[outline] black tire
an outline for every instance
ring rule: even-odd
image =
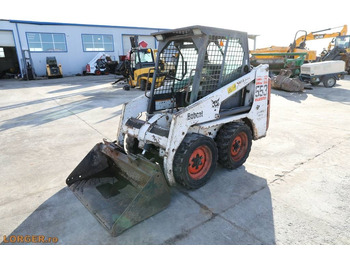
[[[151,87],[152,83],[148,83],[147,86],[147,90],[151,90]]]
[[[230,169],[234,169],[240,167],[245,162],[249,155],[251,149],[252,141],[252,135],[251,131],[249,127],[243,123],[236,122],[234,123],[230,123],[225,125],[220,129],[216,138],[216,142],[218,147],[218,162],[224,167]]]
[[[187,134],[177,150],[174,157],[173,170],[174,176],[177,182],[185,187],[189,189],[196,189],[202,187],[210,178],[215,170],[216,166],[217,158],[217,147],[213,139],[199,134]]]
[[[123,88],[124,90],[129,91],[130,89],[130,85],[124,85]]]
[[[139,142],[137,138],[129,136],[126,134],[125,133],[124,142],[124,149],[127,154],[131,153],[134,154],[138,154],[142,152],[142,151],[139,147],[138,149],[138,144]]]
[[[147,85],[147,81],[143,79],[141,79],[140,82],[140,89],[143,91],[145,91]]]
[[[325,77],[323,80],[323,85],[328,88],[334,87],[336,83],[336,78],[334,77]]]
[[[320,81],[315,81],[317,82],[310,82],[312,86],[318,86],[320,83]]]

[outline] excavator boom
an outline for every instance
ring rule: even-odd
[[[347,25],[344,25],[340,31],[332,32],[334,33],[316,34],[318,33],[331,30],[336,28],[340,28],[341,27],[337,27],[320,30],[312,32],[311,32],[308,34],[301,36],[295,40],[295,46],[298,47],[305,41],[321,39],[329,38],[333,38],[339,36],[343,36],[347,34]]]

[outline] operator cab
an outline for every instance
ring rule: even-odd
[[[340,36],[335,39],[335,47],[343,48],[345,49],[350,48],[350,36]]]
[[[247,49],[247,37],[243,32],[224,30],[218,30],[210,27],[194,26],[172,31],[173,30],[166,31],[161,34],[155,33],[153,34],[159,42],[157,61],[150,96],[148,111],[149,114],[159,110],[179,108],[187,106],[195,102],[247,73],[250,67],[249,62],[249,53]],[[230,97],[229,101],[221,102],[221,110],[242,106],[244,99],[244,94],[240,91],[237,95]],[[154,88],[155,80],[162,76],[164,80],[161,87]]]
[[[131,67],[135,70],[147,67],[150,67],[155,66],[154,58],[153,54],[152,49],[148,48],[144,49],[137,49],[131,50],[130,58],[131,60]]]

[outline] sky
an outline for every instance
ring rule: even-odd
[[[150,1],[132,0],[128,1],[112,0],[95,1],[87,0],[59,0],[55,1],[41,0],[21,0],[13,1],[3,0],[0,7],[0,19],[6,19],[53,22],[108,25],[164,28],[169,29],[194,25],[200,25],[233,29],[259,35],[257,39],[257,48],[268,47],[272,45],[281,46],[288,46],[293,41],[295,33],[299,30],[305,30],[309,32],[317,31],[322,29],[338,27],[346,24],[350,26],[350,1],[343,0],[323,1],[293,0],[295,1],[267,0],[232,1],[221,0],[209,1],[205,0],[199,1],[183,0],[169,1],[154,0]],[[324,47],[327,47],[331,39],[307,41],[307,47],[320,53]],[[341,29],[341,28],[331,30],[333,32]],[[254,47],[250,42],[250,48]]]

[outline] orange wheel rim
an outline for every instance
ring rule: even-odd
[[[204,177],[208,172],[210,168],[212,160],[212,154],[210,149],[206,146],[200,146],[193,151],[189,159],[188,168],[188,173],[191,178],[195,180],[198,180]]]
[[[248,146],[248,138],[246,133],[244,132],[240,132],[233,140],[231,146],[231,156],[234,161],[239,161],[243,158],[246,153]]]

